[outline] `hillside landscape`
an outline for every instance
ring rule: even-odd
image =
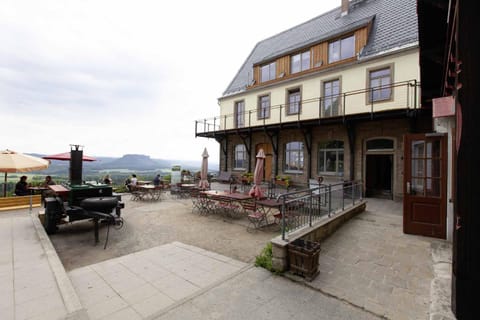
[[[190,160],[176,160],[154,159],[147,155],[135,154],[127,154],[119,158],[111,157],[99,157],[93,156],[97,161],[83,163],[83,170],[84,174],[92,174],[100,172],[166,172],[170,170],[173,165],[180,165],[182,169],[189,170],[194,172],[200,170],[201,164],[201,158],[197,161]],[[68,175],[69,165],[69,161],[52,160],[48,169],[42,171],[43,174],[58,175]],[[209,160],[209,171],[218,171],[218,164]],[[39,154],[31,154],[32,156],[41,157],[46,156]]]

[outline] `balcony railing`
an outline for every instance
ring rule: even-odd
[[[301,100],[299,108],[296,104],[292,110],[300,112],[292,113],[289,104],[274,105],[267,109],[249,106],[245,112],[239,114],[233,113],[195,121],[195,131],[196,135],[243,128],[272,125],[312,120],[343,118],[358,114],[369,114],[373,115],[378,112],[405,109],[411,110],[419,108],[420,85],[417,80],[410,80],[387,85],[340,93],[340,94]]]

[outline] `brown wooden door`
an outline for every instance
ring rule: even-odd
[[[265,181],[269,181],[272,177],[272,172],[273,156],[272,145],[271,145],[267,143],[263,143],[256,145],[256,153],[254,154],[258,154],[258,151],[263,148],[265,154],[264,171],[264,179]]]
[[[404,232],[408,234],[415,234],[446,239],[446,185],[447,163],[447,143],[446,136],[434,134],[407,134],[404,138],[404,222]]]

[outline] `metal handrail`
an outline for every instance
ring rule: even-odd
[[[314,222],[326,216],[330,217],[335,213],[343,211],[362,199],[363,191],[363,181],[346,181],[335,184],[322,184],[318,187],[304,189],[277,195],[276,200],[281,203],[280,211],[281,217],[281,226],[282,238],[284,241],[287,234],[306,226],[312,226]]]
[[[369,113],[373,116],[375,112],[384,110],[379,109],[387,104],[398,103],[402,109],[415,109],[419,108],[419,101],[418,97],[420,84],[416,79],[380,86],[350,91],[341,93],[337,95],[332,95],[307,99],[300,101],[299,112],[292,114],[288,113],[288,104],[271,105],[268,111],[268,116],[263,117],[259,117],[261,111],[257,105],[249,108],[239,115],[243,117],[243,126],[237,126],[235,113],[225,114],[224,115],[201,119],[195,121],[195,134],[213,132],[271,124],[280,124],[295,121],[322,119],[341,117],[351,114],[365,113]],[[371,97],[372,93],[377,90],[391,89],[392,99],[374,101]],[[327,115],[325,109],[325,101],[332,98],[337,98],[337,104],[332,107],[331,114]],[[361,95],[365,95],[364,103],[360,105],[357,101],[350,102],[349,99]],[[359,108],[362,108],[362,112],[350,111]],[[310,116],[304,113],[307,108],[310,112]],[[396,105],[393,109],[400,109]],[[272,121],[273,116],[276,116],[275,120]]]

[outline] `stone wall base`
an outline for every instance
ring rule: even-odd
[[[289,269],[288,252],[288,243],[300,238],[309,241],[321,242],[336,231],[339,228],[347,221],[356,215],[364,211],[366,207],[366,200],[359,201],[360,202],[340,213],[333,214],[333,215],[315,223],[310,227],[305,227],[294,232],[288,235],[288,238],[284,240],[279,236],[271,240],[272,246],[272,256],[273,254],[272,263],[273,267],[276,271],[283,272]]]

